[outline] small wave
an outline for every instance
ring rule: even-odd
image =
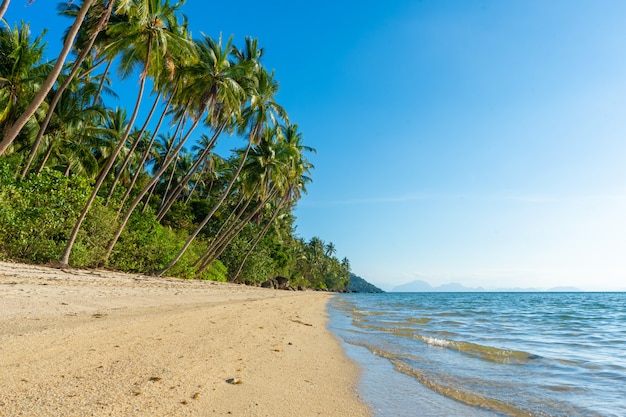
[[[449,340],[432,337],[428,336],[425,337],[421,336],[423,337],[418,337],[419,340],[429,345],[433,346],[444,347],[449,347],[452,343],[454,343]]]
[[[536,360],[541,358],[540,356],[526,352],[481,345],[469,342],[455,341],[429,336],[415,335],[414,339],[431,346],[446,348],[450,349],[493,362],[507,364],[525,364],[532,360]]]
[[[462,388],[440,383],[431,378],[425,373],[418,370],[410,366],[400,359],[401,357],[385,350],[368,345],[359,343],[358,345],[366,348],[376,355],[390,360],[396,370],[415,379],[424,386],[442,395],[471,406],[489,410],[494,412],[512,417],[528,417],[533,414],[506,402],[486,397],[481,396],[477,394],[463,390]]]

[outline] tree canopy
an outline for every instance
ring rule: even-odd
[[[349,284],[350,269],[348,260],[338,261],[335,246],[316,237],[307,242],[296,235],[293,211],[311,179],[312,165],[307,157],[315,150],[304,144],[303,135],[276,98],[280,87],[273,71],[263,67],[263,49],[257,40],[246,36],[242,49],[232,39],[190,38],[181,2],[165,0],[85,0],[59,6],[59,13],[69,18],[64,47],[56,60],[44,61],[45,34],[31,35],[28,23],[0,24],[0,210],[0,258],[85,267],[103,266],[128,271],[233,281],[255,285],[277,276],[288,277],[292,286],[342,290]],[[112,79],[136,78],[136,98],[132,108],[120,107]],[[231,155],[218,155],[215,150],[217,142],[225,140],[235,141]],[[151,108],[146,116],[140,116],[139,106]]]

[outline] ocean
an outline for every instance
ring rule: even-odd
[[[446,416],[586,416],[626,416],[626,293],[384,293],[380,294],[343,294],[334,296],[329,304],[330,319],[329,327],[340,339],[348,355],[362,367],[359,393],[371,406],[375,416]]]

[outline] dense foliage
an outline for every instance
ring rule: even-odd
[[[232,39],[190,38],[180,4],[172,4],[167,0],[88,0],[59,3],[59,13],[70,18],[65,45],[73,46],[51,63],[42,60],[45,55],[44,33],[32,38],[28,24],[0,24],[0,258],[83,267],[105,266],[119,270],[258,284],[276,276],[286,276],[294,286],[341,290],[349,283],[349,262],[336,259],[334,246],[316,237],[307,242],[295,236],[292,211],[308,183],[312,166],[305,156],[314,149],[306,146],[296,124],[290,122],[286,110],[275,101],[279,83],[262,64],[263,50],[255,39],[246,38],[242,49],[233,45]],[[110,105],[117,101],[111,75],[116,70],[118,79],[137,79],[136,100],[132,109]],[[217,141],[241,140],[230,155],[219,155],[214,151]]]

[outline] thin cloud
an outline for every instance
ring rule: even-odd
[[[494,195],[488,194],[437,194],[416,193],[407,195],[393,196],[385,196],[369,197],[324,201],[313,201],[307,198],[303,199],[299,204],[303,206],[316,207],[327,207],[388,204],[414,202],[415,201],[443,201],[447,200],[486,201],[510,201],[533,204],[548,204],[590,200],[613,201],[626,201],[626,195],[615,194],[597,195],[552,196],[548,195],[514,195],[498,194]]]

